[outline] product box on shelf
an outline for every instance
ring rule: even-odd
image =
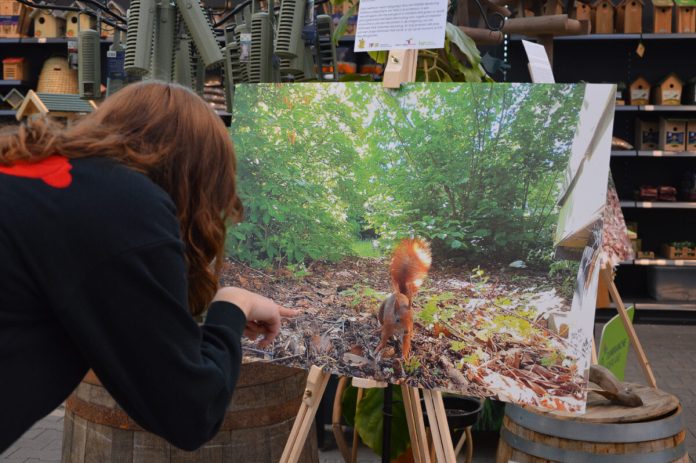
[[[648,290],[651,296],[657,301],[692,302],[696,302],[696,287],[693,283],[696,279],[696,267],[682,267],[656,266],[648,268]]]
[[[635,145],[637,150],[648,151],[657,150],[659,146],[659,124],[655,121],[636,120],[636,140]]]
[[[680,105],[681,103],[682,89],[683,83],[676,74],[670,73],[658,83],[654,90],[654,94],[655,104],[660,105]]]
[[[687,123],[686,146],[686,151],[696,152],[696,120],[689,120]]]
[[[665,151],[680,152],[685,151],[686,147],[686,121],[678,119],[669,119],[661,118],[659,123],[660,143],[659,145],[660,149]]]
[[[27,27],[25,19],[27,12],[27,8],[22,4],[14,0],[0,0],[0,37],[5,38],[15,38],[22,37],[26,30]]]

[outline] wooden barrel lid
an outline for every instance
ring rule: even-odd
[[[567,412],[547,410],[526,406],[524,408],[537,414],[547,416],[559,420],[570,420],[578,422],[597,423],[629,423],[655,420],[672,413],[679,407],[679,399],[673,395],[658,389],[636,384],[627,384],[632,390],[640,396],[644,405],[640,407],[627,407],[613,404],[608,400],[592,391],[588,395],[586,414],[575,414]]]

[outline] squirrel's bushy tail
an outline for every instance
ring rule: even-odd
[[[394,250],[390,267],[390,273],[392,282],[393,290],[406,295],[411,300],[422,284],[430,268],[432,259],[429,245],[421,239],[404,239]]]

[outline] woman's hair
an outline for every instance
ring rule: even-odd
[[[184,243],[189,285],[189,309],[195,316],[204,311],[216,292],[223,261],[226,221],[239,221],[244,207],[236,194],[235,175],[235,159],[232,141],[222,121],[203,99],[184,86],[154,81],[130,84],[107,99],[91,114],[65,128],[47,118],[31,120],[0,135],[0,164],[10,164],[19,160],[34,162],[58,152],[71,159],[98,156],[112,158],[147,176],[166,191],[175,203]]]

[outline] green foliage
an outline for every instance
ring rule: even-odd
[[[379,249],[374,247],[371,241],[356,240],[351,244],[351,248],[353,252],[353,254],[359,257],[368,257],[375,258],[382,257],[383,253]]]
[[[415,375],[421,367],[422,365],[418,357],[414,355],[404,361],[403,368],[405,372],[409,375]]]
[[[561,284],[560,292],[566,297],[572,297],[575,287],[579,262],[567,260],[561,260],[559,261],[554,261],[549,267],[549,277],[559,280]]]
[[[382,450],[384,388],[373,388],[364,390],[364,394],[356,410],[357,388],[350,386],[343,392],[342,403],[342,410],[344,418],[349,425],[355,426],[362,442],[377,454],[381,456]],[[397,387],[392,387],[393,394],[391,439],[390,446],[390,456],[393,460],[404,453],[410,446],[410,441],[401,388]]]
[[[439,293],[428,297],[422,309],[416,313],[416,319],[425,326],[431,328],[436,322],[446,322],[453,318],[459,308],[456,304],[456,298],[454,294],[450,292]]]
[[[353,308],[360,306],[373,306],[380,303],[388,296],[385,294],[377,291],[367,286],[356,284],[351,288],[343,291],[339,294],[342,296],[351,298],[349,305]]]
[[[319,259],[332,261],[367,250],[362,243],[357,253],[354,245],[367,230],[383,244],[416,235],[431,241],[435,255],[463,255],[472,262],[489,261],[493,255],[502,260],[518,259],[550,247],[557,216],[555,201],[566,165],[584,92],[584,86],[500,84],[474,84],[407,85],[397,92],[387,92],[378,85],[347,83],[341,87],[311,84],[238,86],[235,98],[234,140],[237,154],[239,193],[245,206],[245,221],[228,231],[227,253],[256,266],[299,264]]]
[[[484,401],[482,410],[478,420],[473,429],[477,431],[493,431],[497,433],[501,430],[504,415],[505,403],[500,401],[494,400],[487,397]]]

